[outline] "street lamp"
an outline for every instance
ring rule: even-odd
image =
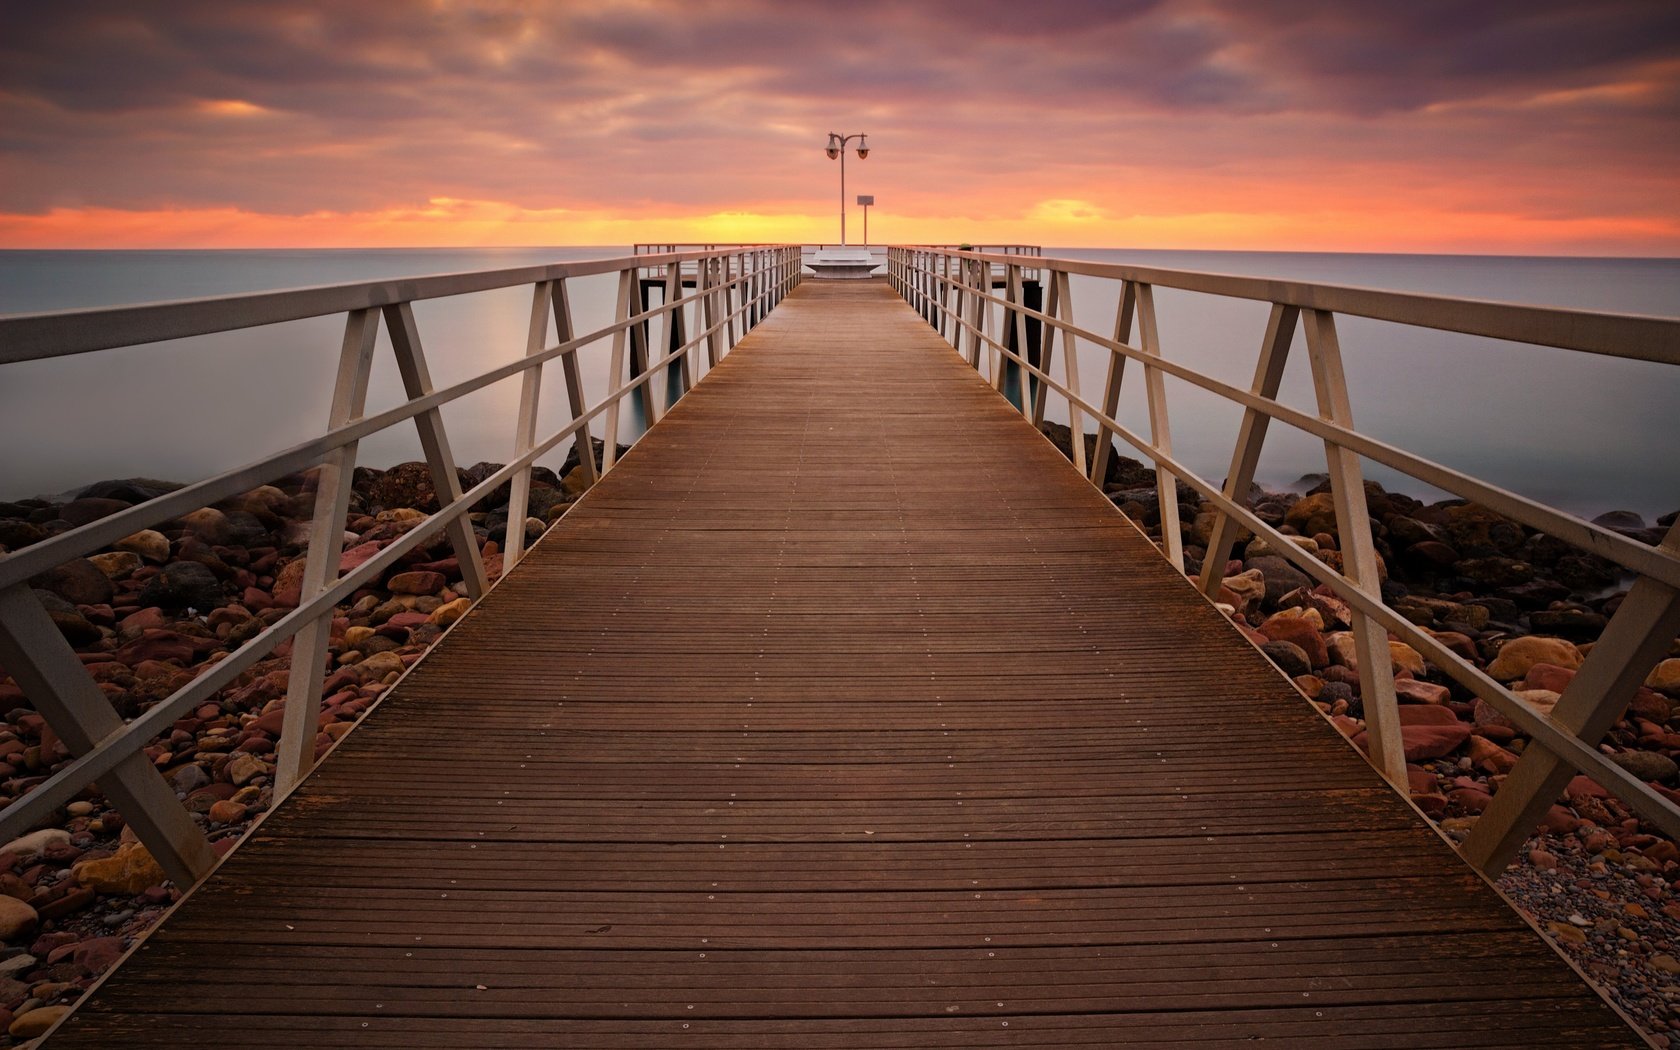
[[[845,152],[847,144],[856,138],[857,142],[856,152],[859,159],[866,159],[869,153],[865,133],[847,135],[830,132],[825,152],[831,160],[836,159],[840,161],[841,246],[846,246],[846,202],[845,179]]]

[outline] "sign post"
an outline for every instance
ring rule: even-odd
[[[875,203],[874,195],[858,195],[855,202],[863,208],[863,242],[866,248],[869,244],[867,223],[868,213],[868,208]]]

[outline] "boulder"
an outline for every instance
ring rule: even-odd
[[[1474,555],[1480,551],[1509,554],[1520,548],[1527,536],[1521,524],[1478,504],[1465,502],[1446,507],[1442,514],[1442,528],[1448,542],[1468,554]]]
[[[430,468],[425,462],[411,461],[393,466],[370,484],[368,494],[369,502],[380,509],[411,508],[431,513],[440,508]]]
[[[59,507],[58,517],[74,526],[85,525],[129,508],[130,504],[124,500],[94,497],[76,499]]]
[[[1407,761],[1416,762],[1445,757],[1451,754],[1468,740],[1471,734],[1470,727],[1455,721],[1452,725],[1443,724],[1405,725],[1401,727],[1404,756]],[[1401,710],[1423,710],[1420,708],[1404,708]]]
[[[31,586],[54,593],[74,606],[110,604],[115,592],[111,579],[97,565],[85,558],[76,558],[65,562],[43,572],[31,581]]]
[[[1544,663],[1571,670],[1579,668],[1583,659],[1579,649],[1573,644],[1561,638],[1534,635],[1511,639],[1502,646],[1487,669],[1489,675],[1497,680],[1509,682],[1524,677],[1534,665]]]
[[[1670,658],[1662,661],[1655,666],[1645,680],[1646,687],[1662,692],[1680,696],[1680,658]]]
[[[1611,755],[1610,760],[1637,778],[1650,782],[1667,782],[1673,780],[1680,771],[1680,766],[1672,759],[1658,753],[1647,751],[1628,751]]]
[[[167,877],[155,860],[141,843],[125,843],[110,857],[79,862],[70,871],[78,884],[97,892],[128,895],[136,894],[149,887],[161,884]]]
[[[112,545],[115,550],[133,552],[149,563],[162,564],[169,560],[171,551],[170,542],[163,534],[154,530],[146,529],[132,534],[118,541]]]
[[[177,524],[208,544],[215,545],[227,545],[233,542],[233,532],[226,514],[214,508],[202,508],[184,515],[177,519]]]
[[[432,595],[441,591],[447,582],[441,573],[427,571],[409,571],[396,574],[388,579],[387,588],[394,594],[421,595]]]
[[[1292,678],[1308,675],[1312,668],[1307,655],[1299,646],[1287,641],[1268,641],[1260,650],[1287,675]]]
[[[1394,684],[1397,697],[1402,703],[1437,705],[1445,705],[1452,695],[1447,687],[1413,679],[1396,679]]]
[[[1289,643],[1298,648],[1309,663],[1308,669],[1290,674],[1306,674],[1311,668],[1324,667],[1329,663],[1329,654],[1323,637],[1311,621],[1303,617],[1278,614],[1266,619],[1256,629],[1270,641]]]
[[[1266,601],[1276,603],[1285,595],[1298,588],[1310,588],[1313,582],[1307,575],[1282,558],[1275,555],[1268,555],[1246,561],[1244,567],[1248,571],[1259,570],[1265,582]]]
[[[1321,532],[1335,535],[1337,525],[1333,495],[1328,492],[1321,492],[1303,497],[1290,507],[1285,516],[1285,523],[1306,537]]]
[[[204,613],[224,603],[225,597],[221,583],[212,571],[204,565],[193,561],[180,561],[167,564],[159,574],[148,580],[139,597],[139,603],[169,609],[191,608]]]
[[[40,919],[35,909],[28,904],[11,896],[0,895],[0,940],[11,942],[33,934]]]
[[[125,578],[142,565],[142,558],[132,551],[114,551],[90,556],[87,560],[94,565],[111,580],[120,580]]]

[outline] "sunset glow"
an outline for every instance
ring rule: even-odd
[[[869,131],[872,156],[850,162],[848,193],[875,193],[874,240],[1006,242],[1086,246],[1680,255],[1680,17],[1670,3],[1414,5],[1182,0],[1128,2],[808,5],[729,0],[695,3],[470,3],[248,4],[191,1],[146,11],[126,4],[8,6],[0,60],[0,246],[46,248],[620,244],[636,241],[828,241],[837,238],[838,172],[821,150],[827,131]]]

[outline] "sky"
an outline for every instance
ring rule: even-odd
[[[840,166],[822,152],[828,132],[867,133],[871,156],[846,160],[847,194],[872,193],[871,240],[1109,247],[1680,256],[1680,5],[1671,0],[963,0],[959,1],[641,0],[548,3],[354,0],[0,0],[0,248],[467,246],[837,240]]]

